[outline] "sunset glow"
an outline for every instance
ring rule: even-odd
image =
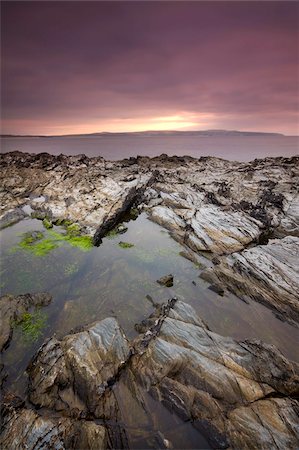
[[[298,2],[277,2],[126,2],[11,2],[1,2],[2,17],[2,134],[55,134],[155,130],[201,130],[209,128],[277,132],[288,134],[299,134],[298,119],[299,76],[298,71]]]

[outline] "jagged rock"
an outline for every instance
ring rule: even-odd
[[[191,306],[178,301],[172,304],[165,316],[165,310],[158,310],[156,323],[160,321],[160,328],[154,334],[154,326],[150,329],[153,337],[149,340],[146,347],[140,347],[140,338],[136,339],[135,347],[138,351],[131,361],[132,369],[146,389],[157,399],[161,401],[171,410],[186,420],[192,420],[195,426],[205,433],[214,448],[233,448],[294,449],[299,445],[298,422],[297,412],[299,405],[295,398],[299,392],[299,367],[282,356],[275,347],[255,340],[238,342],[230,338],[220,336],[210,331]]]
[[[115,418],[115,411],[116,407],[113,395],[106,391],[120,370],[125,364],[129,356],[129,345],[115,318],[107,318],[90,326],[86,329],[74,334],[67,335],[60,341],[54,337],[48,340],[41,348],[28,367],[29,381],[29,397],[31,402],[40,407],[44,406],[59,411],[63,410],[71,415],[76,411],[79,416],[91,413],[96,417],[111,416]]]
[[[294,197],[290,203],[285,215],[282,219],[279,226],[278,231],[282,232],[285,236],[285,234],[292,235],[299,237],[299,194]]]
[[[24,211],[20,208],[15,208],[4,213],[0,219],[0,230],[5,228],[18,222],[26,217],[26,215]]]
[[[211,282],[215,282],[227,287],[232,292],[241,297],[250,297],[272,308],[280,318],[294,324],[299,324],[299,304],[298,300],[299,284],[299,237],[288,236],[282,239],[278,239],[270,240],[267,245],[261,245],[245,250],[240,253],[234,253],[222,260],[222,262],[213,268],[208,269],[203,273],[203,277]]]
[[[22,315],[32,307],[45,306],[49,304],[52,298],[51,294],[43,293],[37,293],[33,294],[26,294],[17,296],[9,295],[5,295],[0,298],[0,352],[8,345],[13,333],[13,323],[19,321],[22,317]]]
[[[3,205],[2,213],[3,217],[12,206],[27,204],[41,212],[45,211],[50,219],[68,219],[73,222],[78,222],[89,234],[93,234],[97,231],[95,239],[98,242],[108,229],[113,227],[122,213],[133,203],[149,180],[151,176],[150,172],[141,171],[131,180],[132,167],[127,167],[123,164],[113,163],[111,169],[105,167],[105,161],[101,158],[88,158],[83,155],[79,158],[72,156],[68,157],[63,155],[55,156],[45,154],[31,155],[18,152],[14,152],[1,155],[2,171],[2,180],[4,188],[1,194]]]
[[[4,188],[1,193],[3,217],[10,209],[29,203],[35,209],[46,212],[51,219],[67,218],[85,227],[86,231],[92,234],[97,230],[94,241],[99,241],[106,231],[113,227],[123,212],[134,202],[141,203],[149,210],[152,218],[172,230],[178,239],[184,237],[189,245],[197,250],[206,250],[218,253],[230,253],[240,250],[249,243],[256,240],[264,228],[277,227],[283,222],[280,232],[287,234],[296,227],[297,209],[298,157],[290,158],[267,158],[249,163],[230,162],[216,158],[167,157],[163,156],[154,158],[140,157],[134,159],[106,163],[101,157],[89,158],[83,155],[71,156],[42,154],[32,155],[19,152],[12,152],[0,155],[1,164],[3,168],[1,177]],[[67,199],[64,192],[68,192]]]
[[[2,419],[0,439],[0,445],[2,449],[25,449],[32,450],[36,448],[43,449],[70,449],[103,450],[107,448],[107,433],[105,427],[92,421],[79,420],[75,420],[64,417],[49,417],[40,415],[34,410],[25,408],[23,403],[20,399],[10,396],[9,401],[4,399],[1,414]]]
[[[156,282],[167,287],[172,287],[173,285],[173,280],[174,278],[172,274],[168,274],[170,275],[163,276]]]

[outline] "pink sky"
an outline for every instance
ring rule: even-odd
[[[87,2],[18,2],[10,1],[1,3],[2,15],[2,133],[21,134],[58,134],[112,131],[231,129],[277,132],[288,134],[299,134],[298,121],[299,76],[298,69],[298,16],[299,6],[297,2]]]

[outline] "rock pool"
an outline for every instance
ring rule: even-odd
[[[127,231],[122,234],[110,233],[99,246],[89,249],[71,246],[69,242],[57,239],[56,233],[62,233],[61,227],[55,227],[51,230],[45,229],[41,220],[28,218],[1,231],[2,252],[1,287],[3,294],[10,293],[16,295],[26,292],[46,291],[53,295],[51,305],[31,313],[39,314],[38,331],[28,340],[24,326],[15,326],[12,340],[2,359],[8,374],[4,387],[12,390],[20,395],[24,395],[26,384],[26,368],[35,352],[45,339],[55,334],[59,337],[86,324],[109,317],[115,317],[129,338],[137,336],[135,326],[153,311],[153,304],[165,302],[168,298],[176,297],[190,304],[214,332],[239,339],[258,338],[275,345],[290,359],[296,359],[296,331],[292,326],[277,319],[272,312],[261,304],[251,301],[247,304],[231,294],[219,295],[210,289],[210,285],[199,277],[201,270],[211,264],[202,254],[198,265],[182,256],[183,246],[176,242],[165,229],[148,219],[146,213],[142,213],[137,218],[126,223]],[[144,392],[147,406],[143,409],[121,381],[115,388],[123,411],[123,417],[131,448],[154,448],[159,445],[159,439],[168,439],[178,448],[198,448],[199,442],[203,449],[208,447],[207,442],[190,423],[185,423],[161,404]],[[48,251],[38,254],[20,245],[25,232],[43,232],[45,240],[56,243]],[[156,281],[168,273],[174,276],[173,287],[160,286]],[[118,245],[123,242],[129,245]]]

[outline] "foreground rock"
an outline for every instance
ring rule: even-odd
[[[48,340],[41,348],[29,366],[28,371],[30,379],[29,388],[29,397],[31,402],[39,407],[47,407],[59,411],[64,410],[71,414],[75,407],[78,415],[89,412],[100,418],[105,414],[103,410],[103,397],[107,387],[113,380],[129,356],[129,345],[117,322],[114,318],[108,318],[94,324],[87,329],[74,334],[67,335],[60,342],[54,337]]]
[[[159,306],[154,314],[143,324],[144,332],[130,346],[115,320],[110,318],[96,323],[81,331],[68,335],[59,341],[53,337],[43,345],[28,368],[29,378],[29,399],[34,406],[47,408],[48,413],[42,418],[22,405],[9,404],[9,419],[4,422],[2,437],[6,443],[13,443],[15,427],[21,429],[20,440],[24,436],[25,423],[37,424],[39,429],[46,428],[55,441],[57,427],[69,426],[75,435],[79,423],[90,431],[92,443],[96,432],[93,420],[97,418],[106,420],[106,433],[113,448],[128,448],[128,442],[123,424],[134,412],[130,411],[131,399],[142,412],[145,407],[142,390],[146,391],[185,421],[190,421],[209,441],[213,448],[231,448],[294,449],[299,445],[298,422],[299,367],[281,355],[275,347],[255,340],[239,342],[212,332],[189,305],[173,299],[166,305]],[[98,430],[101,442],[105,439],[105,430]],[[33,425],[30,432],[35,440],[38,433]],[[123,377],[116,396],[114,387],[118,384],[122,373]]]
[[[269,449],[295,449],[299,444],[298,401],[295,399],[299,392],[299,367],[282,356],[274,346],[264,344],[259,341],[249,341],[237,342],[230,338],[220,336],[210,331],[189,305],[181,302],[177,302],[168,309],[158,309],[157,316],[152,317],[150,321],[153,325],[143,338],[137,340],[135,346],[139,352],[132,360],[132,369],[146,389],[156,398],[185,420],[191,420],[200,430],[206,434],[214,448],[252,449],[256,448]],[[148,339],[149,334],[154,338]]]
[[[28,294],[16,296],[10,295],[5,295],[0,298],[0,352],[8,345],[13,333],[13,324],[20,321],[22,318],[23,314],[33,307],[47,306],[51,302],[52,296],[46,293],[36,293],[34,294]]]
[[[103,450],[107,448],[107,435],[105,427],[99,425],[92,421],[74,420],[64,417],[49,417],[41,416],[34,410],[25,408],[24,403],[18,398],[11,396],[7,396],[2,403],[1,417],[2,417],[0,444],[2,449],[25,449],[32,450],[36,448],[43,449],[78,449]]]
[[[299,303],[298,299],[299,287],[299,238],[291,236],[280,239],[270,240],[267,245],[260,245],[244,251],[240,253],[235,253],[223,259],[222,262],[211,269],[207,269],[202,276],[209,281],[218,283],[245,300],[251,298],[260,302],[272,308],[278,317],[295,325],[299,323]]]

